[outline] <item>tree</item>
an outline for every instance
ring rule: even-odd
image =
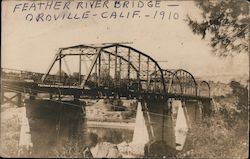
[[[67,84],[67,80],[69,77],[69,75],[63,70],[62,69],[60,74],[60,70],[58,70],[56,74],[57,77],[55,78],[59,81],[60,78],[60,83],[62,83]],[[58,77],[61,75],[61,78]]]
[[[61,70],[61,76],[64,77],[68,77],[68,74],[63,70]],[[58,76],[60,76],[60,71],[57,71],[56,74]]]
[[[111,76],[108,68],[103,66],[100,77],[101,79],[101,83],[106,86],[111,85],[113,85],[113,80]]]
[[[217,1],[213,0],[196,0],[195,2],[198,7],[202,10],[202,21],[193,20],[188,14],[187,18],[188,24],[192,30],[194,34],[202,35],[202,40],[210,33],[210,44],[213,49],[214,53],[219,56],[227,56],[231,55],[232,57],[236,53],[248,53],[249,27],[249,3],[244,0],[221,0]]]
[[[242,85],[239,82],[233,81],[230,82],[230,88],[231,86],[233,95],[237,97],[238,101],[236,106],[239,111],[240,111],[239,116],[243,118],[247,118],[248,112],[248,92],[247,88]]]

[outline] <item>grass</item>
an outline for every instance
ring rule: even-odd
[[[191,158],[189,157],[196,158],[248,158],[248,145],[247,124],[239,120],[237,125],[236,123],[234,128],[229,127],[228,125],[222,117],[217,115],[205,120],[201,123],[193,126],[191,131],[189,132],[187,140],[187,145],[185,146],[183,151],[178,154],[178,157],[185,158]]]
[[[247,87],[243,86],[238,82],[232,81],[228,84],[232,90],[225,95],[221,96],[216,96],[214,99],[216,104],[216,108],[213,113],[210,117],[204,119],[201,123],[193,125],[188,135],[183,151],[179,152],[178,157],[181,158],[245,158],[249,157],[248,147],[249,148],[248,119],[248,92]]]
[[[19,136],[21,125],[20,127],[21,119],[21,115],[20,108],[18,108],[10,104],[6,104],[1,106],[1,149],[1,157],[18,157],[18,153],[19,149],[18,145],[19,141]]]

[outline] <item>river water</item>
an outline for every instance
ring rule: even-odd
[[[98,127],[87,125],[87,119],[82,118],[82,122],[77,121],[82,116],[80,108],[74,108],[67,106],[57,104],[50,101],[34,101],[26,104],[26,115],[29,121],[31,138],[33,145],[33,157],[61,157],[65,156],[62,153],[56,154],[51,153],[50,150],[58,146],[64,146],[72,138],[68,136],[72,136],[72,131],[77,132],[77,134],[83,138],[88,139],[83,142],[88,145],[94,157],[119,157],[123,156],[130,157],[134,157],[136,156],[130,153],[132,148],[130,144],[133,139],[134,130],[131,126],[120,128],[121,127],[115,128],[114,126],[111,128],[101,127],[101,123]],[[181,145],[177,149],[181,150],[185,142],[186,135],[185,134],[187,128],[184,115],[179,103],[177,103],[175,109],[174,113],[175,123],[175,128],[176,142]],[[80,128],[76,128],[81,124]]]

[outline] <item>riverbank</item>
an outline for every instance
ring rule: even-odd
[[[113,129],[111,128],[125,129],[134,130],[135,123],[129,122],[130,123],[126,122],[107,122],[91,121],[87,121],[87,127],[94,128],[109,128]]]

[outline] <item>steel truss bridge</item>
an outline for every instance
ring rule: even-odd
[[[2,68],[1,73],[1,103],[10,102],[17,105],[21,105],[21,99],[23,94],[29,94],[30,99],[34,99],[41,93],[50,94],[50,100],[61,102],[64,96],[74,96],[73,104],[68,102],[69,105],[75,106],[74,101],[78,102],[80,98],[84,99],[91,98],[97,99],[106,98],[119,98],[136,99],[141,105],[150,142],[144,146],[146,156],[153,154],[168,154],[166,144],[174,149],[176,146],[171,115],[172,101],[177,100],[181,101],[182,108],[190,128],[194,121],[199,120],[199,116],[205,116],[211,113],[211,106],[210,87],[208,82],[195,79],[191,73],[182,69],[172,70],[163,68],[150,56],[132,47],[120,44],[106,44],[101,46],[91,45],[80,45],[69,47],[59,49],[46,72],[40,73]],[[7,92],[16,93],[12,97],[3,95]],[[74,64],[75,68],[73,75],[69,68]],[[77,105],[80,109],[84,112],[84,105]],[[140,129],[133,131],[141,133]],[[70,65],[66,62],[71,59]],[[72,109],[68,107],[67,113]],[[13,100],[17,97],[17,103]],[[67,70],[68,74],[63,71]]]
[[[190,72],[182,69],[172,70],[163,68],[150,56],[132,47],[120,44],[108,44],[100,46],[88,45],[79,45],[70,47],[60,48],[54,58],[46,73],[40,73],[17,70],[3,68],[1,72],[2,85],[2,89],[6,92],[14,90],[19,92],[28,93],[34,95],[44,92],[52,94],[65,95],[72,95],[76,98],[107,98],[105,97],[116,98],[125,97],[129,99],[133,98],[142,99],[166,99],[170,98],[181,99],[210,100],[210,87],[207,81],[197,81]],[[63,70],[63,65],[66,65],[66,69],[69,70],[68,65],[65,59],[69,57],[79,61],[74,65],[78,65],[78,72],[73,75],[67,75]],[[57,73],[52,74],[51,71],[56,67]],[[81,65],[85,65],[87,69],[83,70]]]

